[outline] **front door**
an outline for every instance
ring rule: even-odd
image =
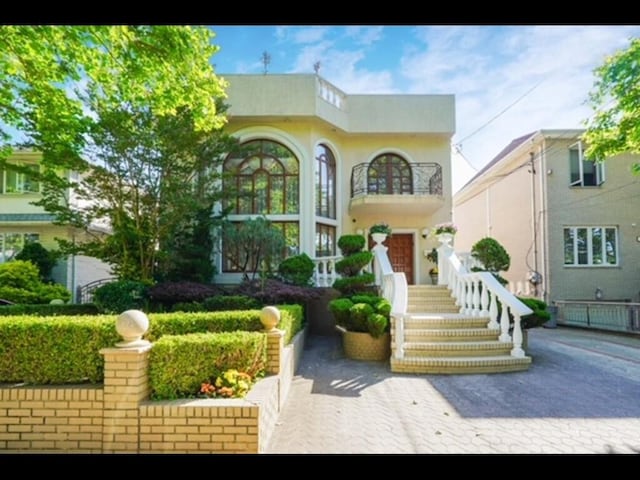
[[[414,271],[413,267],[414,263],[413,257],[414,245],[414,238],[413,234],[394,233],[382,243],[388,247],[388,254],[392,268],[394,272],[405,272],[406,280],[409,285],[414,285]],[[374,244],[370,239],[370,249]]]

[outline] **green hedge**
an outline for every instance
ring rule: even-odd
[[[114,316],[73,317],[0,317],[0,382],[23,382],[41,384],[58,384],[87,382],[96,383],[102,382],[104,377],[104,358],[99,354],[100,349],[113,346],[121,340],[115,329]]]
[[[20,315],[43,316],[53,316],[90,315],[94,315],[98,314],[98,309],[96,305],[92,304],[17,304],[13,305],[0,306],[0,316],[13,316]]]
[[[266,336],[258,332],[226,332],[222,333],[196,333],[187,335],[165,336],[155,342],[150,352],[149,371],[149,381],[152,400],[195,397],[202,383],[213,381],[227,370],[233,368],[249,374],[254,378],[263,374],[266,364]]]
[[[261,331],[263,327],[260,318],[260,310],[238,310],[236,311],[204,312],[178,312],[149,314],[149,329],[145,338],[153,342],[166,335],[180,335],[196,333],[242,331]],[[282,305],[278,307],[281,312],[281,318],[277,328],[285,331],[285,344],[289,343],[295,334],[302,330],[303,308],[299,305]]]
[[[104,377],[104,360],[99,349],[112,347],[122,340],[115,330],[116,315],[92,315],[88,316],[57,316],[53,317],[21,316],[0,317],[0,382],[23,382],[41,384],[58,384],[88,382],[95,383],[102,382]],[[162,336],[237,331],[261,332],[263,327],[260,321],[260,310],[249,311],[148,314],[150,327],[145,337],[156,344]],[[278,307],[281,311],[281,319],[277,327],[285,331],[285,344],[289,343],[295,334],[302,330],[303,308],[299,305],[283,305]],[[230,363],[226,368],[241,368]]]

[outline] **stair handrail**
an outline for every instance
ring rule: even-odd
[[[512,342],[513,346],[510,352],[511,356],[518,358],[525,358],[525,353],[522,347],[523,335],[521,321],[522,317],[534,312],[510,292],[489,272],[484,271],[474,272],[469,272],[461,260],[452,249],[444,249],[439,254],[445,254],[448,287],[456,301],[461,313],[474,316],[489,316],[488,329],[500,329],[499,342]],[[509,335],[510,325],[510,316],[513,317],[513,336]]]
[[[404,358],[404,319],[407,311],[408,301],[408,286],[404,272],[394,272],[387,253],[388,248],[382,244],[378,244],[371,249],[374,255],[374,271],[376,280],[376,284],[380,286],[381,292],[381,296],[389,301],[392,307],[390,315],[393,331],[393,336],[396,344],[395,353],[395,357],[399,359]]]

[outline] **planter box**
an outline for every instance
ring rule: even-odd
[[[346,357],[354,360],[377,361],[384,361],[389,359],[391,354],[390,341],[390,334],[386,333],[377,338],[372,337],[369,333],[347,331],[343,329],[339,328],[342,333],[343,339],[343,348]]]

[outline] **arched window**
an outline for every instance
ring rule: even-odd
[[[286,240],[287,252],[283,252],[283,257],[299,252],[299,222],[298,215],[300,210],[299,191],[299,161],[292,151],[280,143],[270,140],[260,139],[249,141],[243,144],[237,153],[229,154],[224,163],[224,185],[225,195],[222,203],[225,208],[231,207],[229,217],[231,221],[242,222],[245,215],[264,215],[271,220],[272,225],[281,230]],[[228,259],[239,249],[237,245],[222,245],[222,271],[229,273],[238,273],[238,267]]]
[[[231,213],[240,214],[299,214],[299,162],[295,155],[286,147],[276,142],[269,140],[254,140],[245,143],[239,153],[230,155],[225,161],[224,166],[225,174],[229,175],[225,181],[225,191],[229,192],[229,196],[225,200],[225,207],[230,204],[234,207]]]
[[[336,165],[335,158],[331,150],[327,146],[320,144],[315,148],[316,168],[316,179],[315,183],[316,189],[316,194],[315,203],[317,216],[336,219]]]
[[[373,194],[413,194],[412,170],[408,162],[398,155],[387,153],[378,156],[370,163],[367,174],[367,183],[368,193]]]

